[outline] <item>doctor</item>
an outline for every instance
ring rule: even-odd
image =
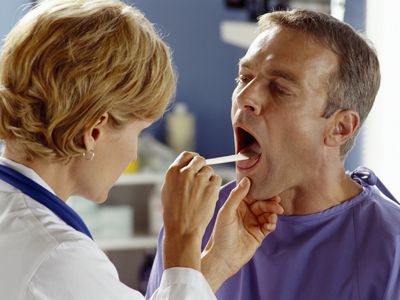
[[[175,89],[175,78],[168,48],[156,33],[151,23],[137,10],[117,0],[44,0],[22,18],[7,37],[0,58],[0,138],[7,142],[0,164],[0,299],[143,299],[142,295],[120,282],[115,268],[93,240],[83,221],[65,202],[72,195],[81,195],[98,203],[105,201],[111,187],[131,160],[136,159],[138,134],[162,115]],[[214,291],[250,259],[266,235],[275,229],[277,214],[282,212],[278,198],[271,199],[269,206],[257,211],[244,201],[251,184],[249,179],[244,178],[232,193],[224,208],[219,213],[212,239],[204,253],[200,253],[200,243],[206,227],[213,215],[221,180],[198,154],[186,152],[178,157],[168,170],[162,192],[165,231],[164,248],[164,270],[160,287],[153,295],[152,299],[215,299]]]

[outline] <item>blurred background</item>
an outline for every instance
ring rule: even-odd
[[[126,1],[139,8],[160,30],[173,51],[174,63],[179,76],[176,98],[163,118],[151,127],[141,139],[139,161],[131,164],[127,172],[116,184],[112,191],[107,205],[102,208],[72,198],[69,203],[77,209],[94,232],[99,244],[117,266],[122,280],[132,287],[144,289],[156,244],[156,235],[161,225],[161,209],[159,205],[159,187],[162,181],[162,172],[174,157],[176,152],[185,149],[195,150],[207,158],[231,154],[235,151],[230,121],[231,94],[234,88],[238,61],[245,53],[246,49],[255,35],[255,21],[258,15],[271,10],[291,8],[306,8],[323,11],[349,23],[373,41],[381,63],[382,83],[376,103],[352,151],[346,161],[346,169],[351,170],[361,165],[372,168],[396,197],[400,198],[400,157],[399,117],[400,105],[398,86],[400,63],[400,42],[399,38],[400,20],[396,15],[400,8],[400,1],[391,0],[235,0],[131,0]],[[2,0],[0,12],[0,35],[2,39],[33,3],[27,0]],[[226,181],[234,178],[233,166],[219,170]]]

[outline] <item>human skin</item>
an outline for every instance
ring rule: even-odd
[[[254,203],[246,201],[246,197],[251,185],[250,180],[244,177],[230,195],[218,214],[215,227],[205,250],[201,255],[201,242],[206,228],[214,213],[216,200],[218,199],[218,189],[221,182],[219,176],[214,176],[212,168],[205,166],[205,159],[192,153],[187,152],[180,155],[167,172],[166,179],[162,189],[162,199],[164,210],[164,224],[163,257],[164,269],[175,267],[190,267],[201,271],[209,283],[213,291],[217,290],[223,282],[238,271],[245,263],[249,261],[266,236],[276,228],[277,214],[282,214],[283,210],[279,203],[280,199],[276,197],[270,201],[266,201],[263,207],[252,207]],[[180,205],[170,205],[178,200]]]
[[[50,186],[59,198],[65,201],[72,195],[80,195],[97,203],[102,203],[107,199],[108,193],[114,183],[119,177],[128,164],[133,160],[137,158],[137,149],[138,137],[143,130],[152,124],[152,121],[142,120],[136,120],[128,123],[121,128],[116,129],[111,125],[108,113],[104,113],[93,125],[87,127],[80,136],[77,141],[82,148],[83,153],[93,149],[95,154],[93,160],[87,160],[82,157],[75,157],[67,161],[54,160],[38,156],[31,160],[26,159],[23,149],[17,140],[7,141],[5,152],[5,157],[25,165],[35,170]]]
[[[163,254],[165,269],[173,267],[186,267],[201,271],[214,291],[241,266],[248,261],[264,238],[275,229],[277,218],[276,214],[283,212],[278,200],[272,201],[255,214],[250,211],[250,206],[243,201],[250,188],[250,181],[245,177],[229,198],[225,207],[219,214],[217,233],[205,252],[201,256],[201,243],[205,230],[213,215],[222,179],[214,173],[213,169],[205,165],[205,159],[196,153],[183,152],[168,169],[162,189],[162,200],[164,211],[164,230],[165,234]],[[136,158],[138,136],[152,121],[135,120],[117,129],[110,124],[108,114],[104,113],[93,125],[86,128],[80,138],[81,146],[87,151],[92,149],[96,151],[93,160],[86,160],[83,156],[71,158],[68,162],[38,157],[32,160],[26,159],[21,145],[16,141],[7,141],[4,157],[27,166],[34,170],[54,191],[59,198],[65,201],[72,195],[80,194],[97,203],[104,202],[112,185],[129,163]],[[230,253],[236,257],[234,261],[220,259],[221,252]],[[245,241],[248,247],[240,247]]]
[[[237,163],[237,178],[249,177],[253,184],[248,196],[254,200],[263,200],[278,195],[283,199],[281,203],[287,215],[298,215],[315,213],[336,205],[358,194],[362,189],[345,174],[340,148],[355,132],[359,124],[358,113],[350,110],[339,110],[327,119],[322,117],[327,101],[327,84],[331,75],[338,67],[338,58],[336,54],[304,33],[297,30],[274,25],[258,35],[239,64],[238,83],[233,93],[231,116],[235,137],[236,151],[250,150],[253,156],[250,160]],[[246,149],[242,129],[251,134],[259,143],[254,146]]]

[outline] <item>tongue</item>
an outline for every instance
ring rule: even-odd
[[[250,168],[255,165],[258,161],[261,153],[261,149],[260,145],[256,142],[254,142],[254,143],[241,150],[240,153],[241,153],[249,157],[249,159],[237,162],[237,166],[240,168],[247,169],[245,168]]]

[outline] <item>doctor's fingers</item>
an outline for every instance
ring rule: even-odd
[[[212,198],[216,201],[218,200],[219,192],[222,183],[222,179],[221,177],[217,175],[214,175],[210,177],[209,182],[207,188]]]
[[[179,170],[180,169],[189,164],[194,157],[199,155],[198,153],[187,151],[185,151],[179,154],[179,155],[170,166],[170,169],[175,168]]]
[[[276,224],[278,219],[278,215],[274,213],[264,213],[258,216],[257,215],[257,220],[260,225],[267,224],[269,224],[274,228]]]
[[[207,166],[203,166],[196,174],[196,178],[200,179],[198,180],[210,181],[211,179],[215,174],[214,170],[211,167]]]
[[[259,216],[265,213],[283,214],[284,211],[282,206],[275,200],[258,200],[249,206],[250,209],[254,215]]]
[[[223,218],[227,220],[232,220],[237,218],[238,212],[238,208],[240,211],[240,206],[242,202],[245,198],[249,191],[251,186],[251,182],[249,178],[244,177],[230,193],[226,201],[220,210],[219,215]]]
[[[260,227],[261,231],[264,236],[264,237],[276,229],[277,225],[277,218],[278,218],[276,214],[270,214],[269,216],[265,216],[264,220],[260,222]],[[271,221],[270,220],[271,218],[275,219]]]
[[[169,168],[167,171],[167,177],[175,177],[183,179],[183,178],[192,177],[205,165],[205,159],[200,156],[196,153],[190,152],[183,152],[175,161]]]
[[[201,205],[204,205],[204,201],[209,201],[215,204],[218,198],[219,190],[221,186],[222,180],[220,176],[214,174],[213,170],[202,170],[196,174],[194,181],[192,185],[192,192],[193,198],[197,198]]]
[[[205,158],[198,155],[197,155],[193,157],[193,158],[188,164],[180,169],[180,173],[186,174],[189,175],[194,175],[200,171],[201,170],[206,166],[206,163]],[[207,168],[205,172],[207,173],[207,171],[209,172],[213,170],[211,168]]]

